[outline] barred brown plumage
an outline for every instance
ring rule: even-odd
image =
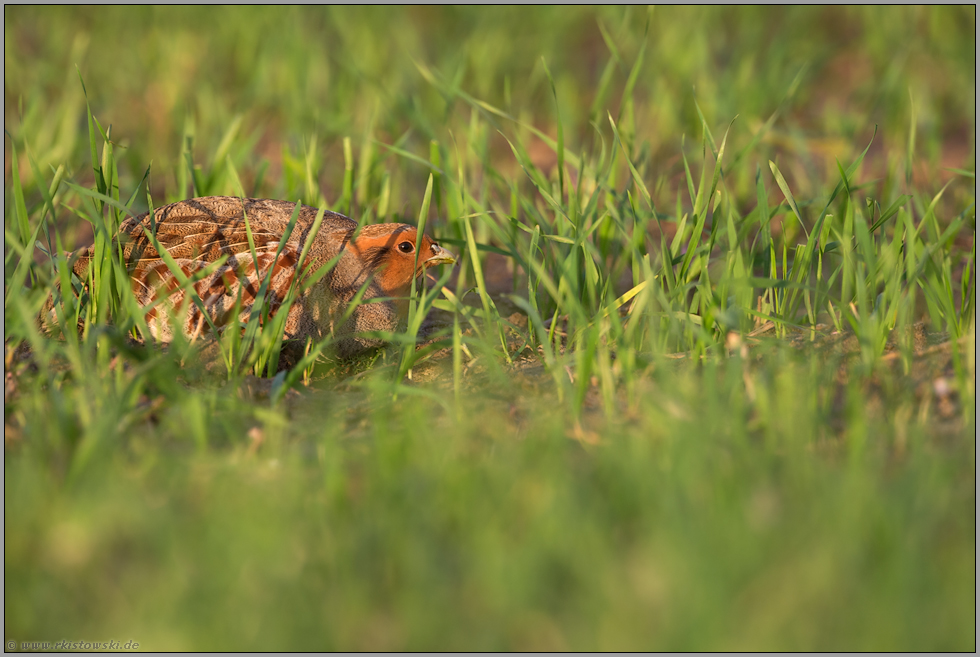
[[[343,356],[382,344],[379,339],[356,335],[366,331],[395,331],[405,314],[412,280],[431,266],[456,262],[454,256],[424,235],[416,258],[417,229],[407,224],[368,224],[358,231],[356,222],[340,214],[325,211],[320,227],[313,237],[301,272],[299,260],[314,224],[318,209],[301,204],[295,226],[280,253],[276,254],[297,204],[285,201],[215,196],[180,201],[123,221],[115,238],[131,276],[133,291],[139,304],[148,309],[145,316],[154,338],[169,342],[174,336],[169,316],[176,310],[181,332],[192,338],[209,331],[212,322],[219,330],[229,324],[237,304],[239,321],[246,322],[259,294],[263,280],[271,270],[268,288],[263,296],[273,317],[294,282],[335,261],[329,272],[297,298],[289,310],[285,323],[285,339],[320,339],[332,333],[337,337],[336,350]],[[192,284],[207,316],[189,300],[179,281],[146,233],[152,234],[157,244],[172,257],[181,273],[188,278],[228,256],[224,262]],[[89,246],[72,253],[74,273],[85,281],[93,254]],[[361,301],[389,297],[394,299],[357,305],[344,323],[337,324],[361,287],[366,288]],[[246,228],[246,216],[254,247],[254,259]]]

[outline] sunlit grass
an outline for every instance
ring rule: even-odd
[[[975,650],[975,150],[943,135],[975,130],[975,85],[962,54],[976,55],[969,8],[694,8],[366,10],[246,9],[99,9],[97,22],[72,9],[7,8],[5,231],[5,640],[135,639],[147,650],[293,649],[336,650]],[[217,339],[154,344],[111,238],[123,218],[189,196],[217,194],[282,198],[348,214],[361,223],[413,222],[459,255],[456,268],[414,290],[407,324],[383,353],[353,364],[332,358],[331,343],[284,345],[281,319],[258,304],[249,320]],[[95,255],[87,282],[73,278],[64,253],[90,233]],[[35,321],[50,295],[55,325],[48,335]]]

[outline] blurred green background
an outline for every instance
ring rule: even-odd
[[[252,376],[219,383],[194,378],[180,353],[130,352],[92,332],[80,349],[49,340],[29,358],[26,327],[5,332],[5,641],[133,639],[149,650],[976,650],[975,312],[935,310],[911,354],[882,356],[884,341],[904,340],[874,322],[879,283],[910,260],[888,259],[905,223],[890,224],[871,237],[881,265],[860,260],[868,304],[853,313],[883,338],[874,352],[861,333],[859,345],[836,349],[775,339],[728,344],[724,331],[686,334],[686,359],[656,348],[629,361],[597,330],[546,367],[535,350],[525,371],[512,371],[498,344],[481,351],[465,386],[391,380],[391,370],[329,379],[270,403],[269,382]],[[735,241],[756,245],[757,201],[792,250],[799,229],[769,172],[774,160],[811,221],[848,166],[872,142],[855,182],[854,206],[870,195],[886,206],[906,192],[916,257],[942,261],[910,286],[911,309],[924,295],[915,285],[947,286],[975,277],[976,7],[5,7],[5,228],[15,203],[13,147],[32,227],[44,214],[42,189],[56,176],[89,188],[95,186],[81,74],[92,112],[108,128],[124,201],[137,187],[149,165],[147,185],[155,205],[195,194],[237,194],[232,165],[248,195],[326,204],[358,218],[416,221],[432,163],[457,164],[477,210],[493,209],[501,227],[518,231],[544,205],[507,140],[526,146],[528,162],[558,183],[558,155],[534,130],[558,139],[559,114],[566,152],[601,162],[613,148],[610,114],[669,231],[692,209],[684,157],[711,173],[711,150],[700,116],[718,141],[731,123],[724,157],[724,208],[739,222]],[[56,220],[68,247],[92,239],[79,194],[55,195]],[[448,171],[433,194],[430,231],[459,238]],[[631,176],[620,158],[601,211],[623,210]],[[625,238],[602,227],[595,234],[613,244],[611,281],[632,265]],[[481,251],[487,275],[507,292],[517,267]],[[729,255],[698,251],[706,292],[719,291],[712,267]],[[502,245],[488,213],[473,220],[477,242]],[[557,279],[563,242],[541,259]],[[5,287],[5,310],[29,294]],[[834,228],[844,231],[844,207],[833,206]],[[474,253],[458,267],[472,281]],[[545,235],[565,229],[557,212]]]
[[[289,180],[302,174],[290,157],[305,158],[312,140],[318,186],[331,204],[338,198],[344,170],[343,136],[360,149],[365,139],[376,139],[427,157],[429,140],[463,139],[472,111],[457,99],[448,98],[419,74],[419,63],[462,90],[554,136],[555,109],[542,58],[553,73],[569,148],[582,148],[607,129],[606,111],[619,118],[624,86],[645,39],[644,58],[632,92],[636,140],[657,163],[656,177],[681,177],[680,140],[697,143],[702,135],[694,98],[717,133],[738,115],[731,136],[737,153],[777,109],[779,116],[758,154],[773,159],[782,150],[801,156],[788,166],[801,196],[811,196],[825,178],[836,175],[834,156],[844,161],[868,144],[876,124],[880,130],[868,158],[881,178],[894,166],[885,153],[906,151],[914,105],[918,175],[932,183],[948,179],[941,167],[968,168],[975,156],[975,8],[971,7],[808,7],[493,7],[312,8],[308,7],[5,7],[5,129],[23,135],[43,160],[85,162],[84,99],[75,66],[87,82],[92,110],[103,125],[111,124],[126,180],[139,181],[148,163],[154,165],[150,181],[155,198],[177,200],[189,194],[175,187],[186,135],[193,135],[195,161],[206,167],[233,125],[237,128],[228,147],[251,195],[294,198]],[[393,198],[418,201],[428,172],[419,166],[394,175]],[[506,173],[519,171],[505,142],[491,130],[487,156]],[[555,156],[542,147],[539,160]]]

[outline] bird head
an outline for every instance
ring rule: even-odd
[[[420,241],[416,227],[404,224],[378,224],[364,226],[349,247],[373,275],[374,280],[386,296],[401,297],[409,293],[413,277],[420,277],[428,267],[443,264],[452,264],[456,262],[455,256],[424,234]]]

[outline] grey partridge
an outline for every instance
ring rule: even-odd
[[[191,338],[210,330],[211,323],[220,330],[229,324],[238,303],[238,320],[246,322],[270,268],[272,273],[264,297],[271,317],[285,300],[290,286],[334,261],[331,269],[297,298],[287,312],[284,338],[304,341],[334,335],[336,350],[343,357],[383,344],[379,338],[358,334],[377,331],[395,331],[407,312],[412,280],[434,265],[455,263],[455,257],[427,236],[418,239],[416,227],[398,223],[367,225],[357,231],[357,223],[339,213],[325,212],[320,227],[313,237],[301,272],[299,258],[314,225],[317,208],[301,205],[296,224],[282,251],[275,255],[297,204],[276,200],[214,196],[179,201],[122,222],[114,240],[123,245],[123,259],[131,275],[133,293],[141,307],[152,306],[145,315],[154,338],[168,343],[174,335],[169,316],[178,308],[183,313],[176,318],[183,333]],[[225,255],[228,260],[192,284],[210,321],[195,304],[188,302],[179,282],[146,234],[148,229],[188,279]],[[88,246],[71,255],[74,273],[85,281],[93,253]],[[343,321],[345,310],[363,287],[361,301]],[[246,216],[254,243],[255,262],[246,232]]]

